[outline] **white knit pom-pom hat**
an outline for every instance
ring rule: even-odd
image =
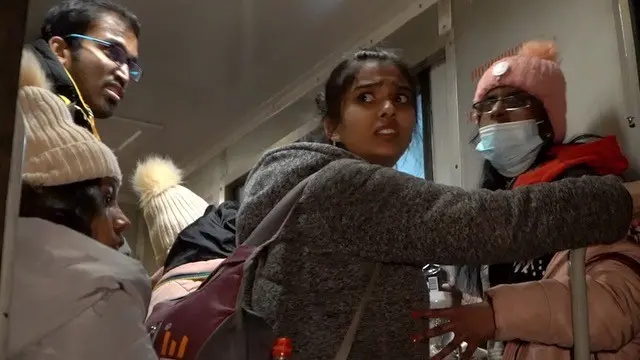
[[[179,233],[185,228],[203,215],[208,205],[206,201],[182,185],[182,171],[169,159],[153,155],[138,163],[137,167],[132,178],[132,185],[139,198],[139,204],[149,231],[149,234],[157,264],[162,266],[170,249]]]

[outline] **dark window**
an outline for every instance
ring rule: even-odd
[[[244,196],[244,186],[248,177],[248,172],[225,187],[225,200],[237,201],[238,203],[242,203]]]

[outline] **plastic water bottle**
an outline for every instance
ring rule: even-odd
[[[453,298],[451,293],[447,291],[442,291],[442,285],[449,283],[449,275],[445,268],[436,264],[430,264],[423,267],[423,271],[429,292],[430,309],[439,309],[448,308],[453,306]],[[440,352],[448,343],[452,341],[454,337],[454,333],[448,333],[437,337],[429,339],[429,358]],[[448,320],[435,318],[429,320],[429,327],[432,328],[444,324]],[[457,359],[459,356],[457,351],[455,351],[445,358],[449,360]]]
[[[442,289],[442,285],[449,283],[449,275],[445,268],[439,265],[435,264],[429,264],[423,267],[423,271],[429,292],[434,291],[439,291]]]

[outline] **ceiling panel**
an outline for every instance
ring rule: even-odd
[[[238,131],[250,120],[248,116],[280,91],[301,78],[327,57],[374,30],[376,26],[409,4],[411,0],[276,0],[262,1],[252,0],[218,1],[183,0],[179,1],[155,0],[152,6],[143,1],[120,0],[137,14],[141,21],[140,58],[144,71],[142,82],[131,84],[116,116],[161,125],[151,128],[129,122],[110,119],[99,121],[99,127],[105,142],[115,149],[139,130],[143,132],[118,154],[125,173],[129,173],[137,160],[149,153],[167,154],[183,165]],[[44,12],[58,0],[30,0],[28,42],[38,35]]]

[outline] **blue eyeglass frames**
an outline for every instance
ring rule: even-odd
[[[65,37],[68,38],[74,38],[88,40],[102,45],[105,49],[105,53],[111,60],[120,65],[126,64],[128,66],[131,79],[137,82],[139,81],[142,75],[142,69],[138,63],[128,55],[126,51],[119,45],[107,41],[84,35],[78,34],[71,34]]]

